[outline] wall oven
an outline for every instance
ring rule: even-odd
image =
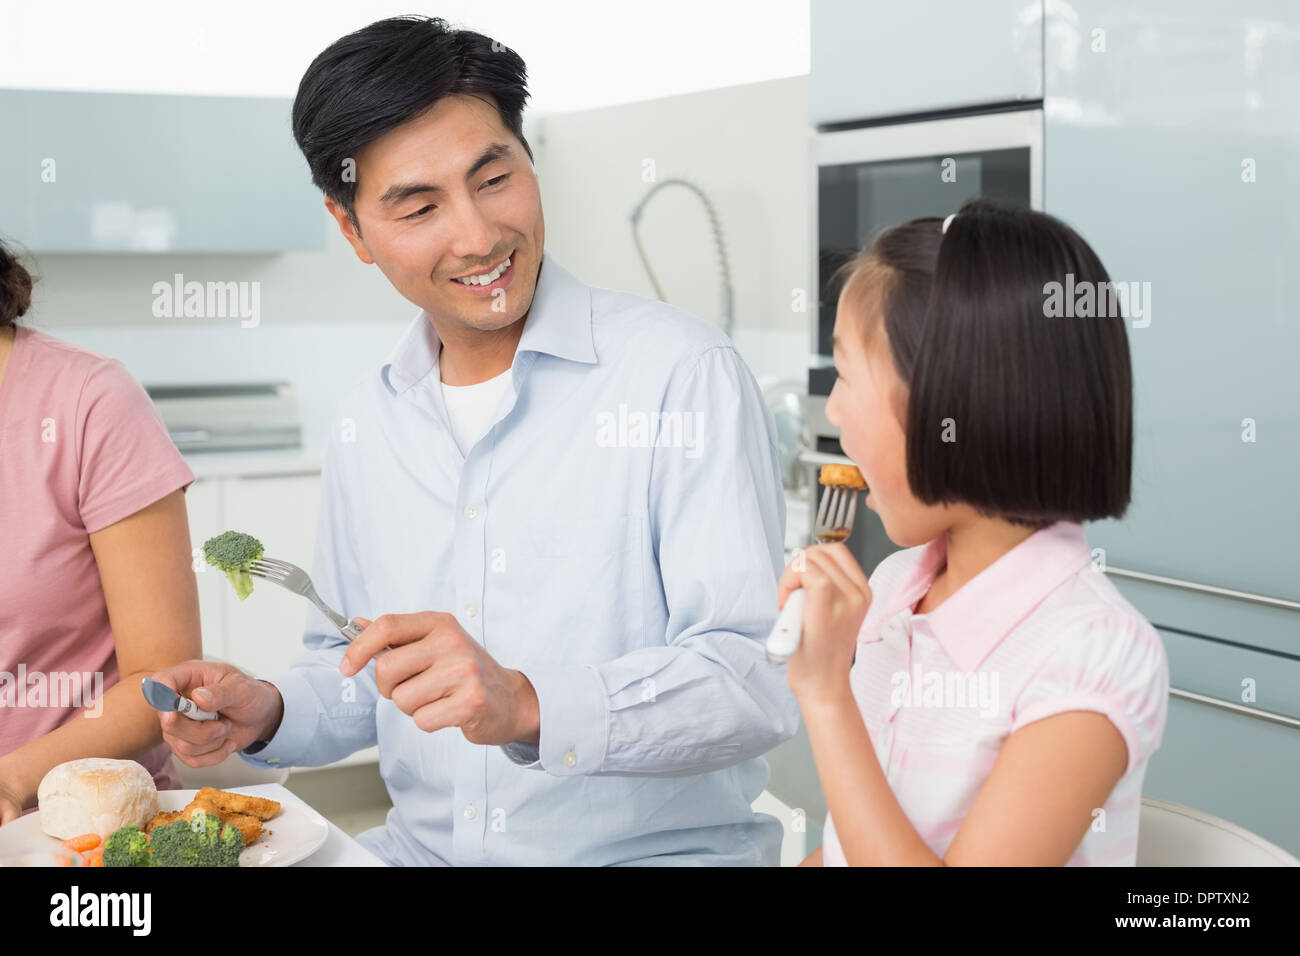
[[[973,197],[995,197],[1043,209],[1043,116],[1040,102],[1020,108],[969,115],[897,119],[819,128],[813,140],[813,229],[817,245],[810,273],[817,280],[816,315],[813,323],[806,417],[811,448],[801,456],[815,490],[817,468],[828,462],[845,462],[837,431],[825,418],[825,403],[835,379],[831,342],[838,290],[828,287],[835,269],[886,227],[920,216],[945,216]],[[887,538],[876,514],[861,507],[849,545],[867,570],[896,548]]]

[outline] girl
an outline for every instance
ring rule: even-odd
[[[16,322],[31,305],[32,278],[24,266],[0,243],[0,826],[35,808],[39,781],[56,764],[86,756],[136,759],[150,772],[159,790],[179,787],[158,719],[141,694],[140,677],[201,654],[197,591],[191,558],[184,490],[195,478],[170,439],[147,395],[120,364]]]
[[[1164,732],[1168,690],[1168,660],[1155,630],[1098,569],[1080,522],[1124,515],[1129,500],[1132,435],[1130,362],[1122,316],[1060,318],[1044,307],[1053,282],[1104,291],[1109,278],[1093,250],[1072,230],[1049,215],[974,199],[947,220],[924,218],[890,229],[848,264],[833,335],[837,378],[826,411],[870,489],[865,501],[901,550],[882,560],[869,581],[843,543],[813,547],[783,572],[779,602],[798,586],[807,590],[803,644],[788,664],[788,678],[801,706],[829,811],[822,845],[803,865],[1134,865],[1143,773]]]

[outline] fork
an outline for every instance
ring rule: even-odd
[[[856,511],[857,489],[841,486],[826,485],[823,491],[814,526],[813,537],[816,543],[828,543],[846,540],[851,532]],[[785,664],[799,647],[802,635],[802,615],[807,596],[801,587],[790,594],[766,643],[767,660],[773,665]]]
[[[296,565],[276,559],[263,558],[253,561],[249,567],[248,573],[275,583],[310,600],[339,630],[350,642],[358,637],[365,628],[337,613],[320,599],[307,573]]]

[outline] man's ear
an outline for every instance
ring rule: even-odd
[[[336,221],[344,238],[350,243],[359,259],[366,264],[375,264],[373,259],[356,231],[351,218],[342,206],[330,197],[325,197],[324,201],[327,209]]]

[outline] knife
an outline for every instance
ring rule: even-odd
[[[149,705],[159,711],[168,712],[175,711],[195,720],[213,720],[218,718],[219,714],[202,710],[192,701],[178,694],[170,687],[145,676],[142,680],[142,692]]]

